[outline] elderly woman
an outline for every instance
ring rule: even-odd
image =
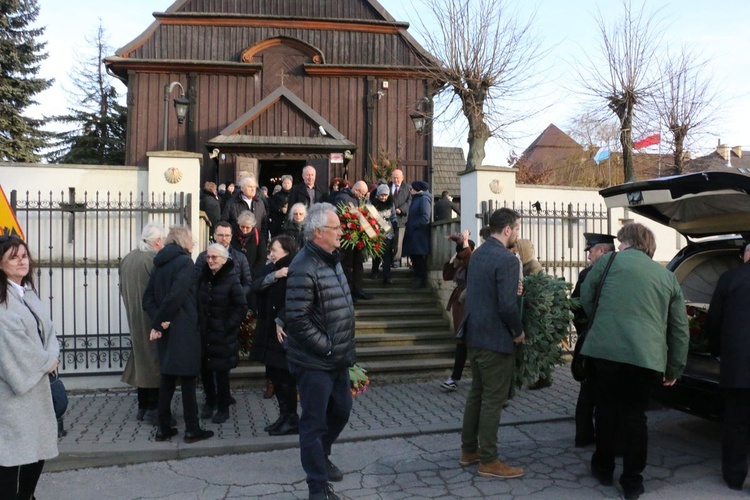
[[[280,189],[277,193],[275,188],[274,193],[269,201],[270,213],[269,229],[272,237],[274,237],[281,233],[283,225],[286,219],[288,212],[288,203],[291,189],[293,183],[293,179],[291,175],[283,175],[281,178],[281,186],[276,186]]]
[[[200,371],[201,359],[201,341],[198,324],[193,261],[190,257],[194,244],[189,228],[180,226],[171,227],[163,249],[159,251],[154,259],[154,268],[143,296],[143,307],[151,318],[150,339],[158,344],[161,377],[158,406],[158,429],[155,436],[156,441],[165,441],[179,433],[172,425],[171,404],[178,378],[181,382],[183,410],[186,428],[184,440],[188,444],[213,437],[213,432],[200,428],[196,395],[196,378]]]
[[[233,236],[231,243],[232,247],[242,253],[245,257],[250,267],[252,276],[255,277],[263,270],[266,262],[267,251],[263,243],[263,238],[259,230],[256,226],[256,219],[254,214],[247,210],[239,214],[237,221],[238,231]],[[250,306],[254,308],[252,304]]]
[[[307,215],[307,209],[305,205],[301,203],[297,203],[292,206],[287,219],[284,224],[282,234],[292,237],[297,244],[297,248],[301,248],[305,245],[306,241],[304,237],[303,227],[304,221]]]
[[[0,244],[0,430],[0,497],[14,499],[32,499],[45,461],[58,456],[57,439],[57,427],[50,389],[49,375],[56,371],[58,364],[59,346],[52,323],[44,309],[33,285],[33,267],[27,244],[16,237],[1,236]]]
[[[298,432],[297,398],[296,381],[289,371],[286,356],[285,335],[277,333],[276,319],[284,317],[286,290],[286,280],[288,267],[297,252],[297,245],[290,236],[281,235],[271,240],[269,252],[270,261],[263,273],[254,280],[253,287],[258,295],[259,313],[259,320],[252,354],[254,359],[266,364],[266,372],[274,386],[280,414],[277,420],[264,428],[271,436],[294,434]]]
[[[213,423],[222,423],[229,419],[230,392],[229,372],[239,364],[239,327],[246,314],[247,306],[244,292],[237,275],[233,271],[234,262],[230,260],[227,248],[220,244],[211,244],[207,250],[204,265],[198,280],[198,311],[202,345],[202,378],[206,401],[201,417],[212,418]],[[213,416],[213,410],[218,407],[218,412]]]
[[[392,230],[385,235],[382,257],[373,258],[371,272],[371,278],[376,280],[381,262],[383,268],[382,281],[384,285],[392,285],[391,272],[393,257],[394,231]],[[374,196],[372,203],[375,208],[384,219],[389,222],[392,228],[397,227],[397,217],[393,200],[389,187],[385,184],[380,184],[374,192]]]
[[[581,288],[581,303],[591,322],[581,353],[591,358],[596,426],[596,449],[591,460],[591,472],[602,484],[611,485],[615,466],[615,444],[622,437],[624,443],[623,470],[619,480],[626,498],[638,498],[644,491],[642,472],[645,468],[647,456],[647,421],[645,412],[653,388],[659,384],[671,386],[683,371],[686,361],[689,337],[684,300],[680,285],[672,272],[652,260],[656,247],[653,233],[640,223],[629,223],[617,233],[620,252],[604,254],[592,267]],[[602,287],[597,305],[595,301],[597,287]]]

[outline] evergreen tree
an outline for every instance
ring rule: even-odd
[[[55,144],[46,157],[52,163],[116,165],[123,165],[125,160],[125,144],[127,113],[127,108],[118,102],[119,97],[112,78],[107,74],[102,60],[111,50],[106,41],[106,32],[100,24],[93,39],[85,38],[91,49],[89,57],[79,57],[72,76],[72,80],[76,90],[70,92],[75,103],[67,115],[51,117],[51,120],[73,126],[72,130],[54,134]]]
[[[23,115],[26,108],[35,103],[33,96],[46,89],[51,85],[52,81],[36,77],[39,71],[39,64],[48,56],[43,51],[47,43],[36,41],[44,32],[44,28],[32,28],[28,27],[38,18],[39,9],[36,0],[0,0],[0,161],[35,162],[40,160],[39,151],[44,148],[49,134],[42,130],[46,120],[31,118]]]

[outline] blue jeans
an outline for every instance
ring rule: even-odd
[[[327,456],[331,454],[331,447],[348,422],[352,404],[348,367],[332,371],[325,371],[306,368],[290,363],[290,371],[296,378],[300,398],[301,414],[299,422],[300,455],[302,466],[307,476],[308,489],[311,494],[321,492],[328,482],[326,462]]]

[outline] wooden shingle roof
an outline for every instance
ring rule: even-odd
[[[433,148],[433,166],[432,191],[436,196],[446,190],[456,197],[460,196],[460,179],[458,174],[466,169],[466,160],[462,148],[458,147],[436,147]]]

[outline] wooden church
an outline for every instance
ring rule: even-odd
[[[298,183],[304,164],[316,166],[318,186],[326,189],[332,177],[346,176],[350,180],[378,178],[371,165],[386,157],[400,166],[408,180],[431,180],[432,135],[430,129],[433,88],[426,74],[433,58],[407,33],[408,24],[394,20],[376,0],[176,0],[164,13],[154,13],[155,20],[145,32],[104,60],[108,68],[128,85],[127,165],[147,165],[147,152],[166,149],[203,153],[202,179],[220,182],[235,178],[237,170],[254,172],[261,185],[273,186],[282,174],[292,174]],[[179,124],[172,103],[182,95],[188,111],[183,122]],[[422,130],[416,129],[414,117],[428,117]]]

